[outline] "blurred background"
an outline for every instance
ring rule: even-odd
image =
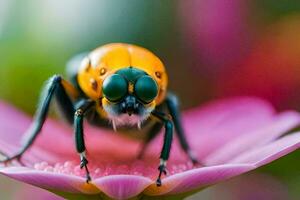
[[[272,102],[277,109],[300,109],[300,0],[294,0],[207,0],[173,1],[175,0],[154,1],[126,0],[121,1],[113,0],[45,0],[41,1],[35,0],[20,1],[14,0],[0,0],[0,98],[14,105],[28,114],[33,114],[41,87],[46,79],[54,74],[64,74],[64,68],[68,59],[80,52],[89,51],[103,44],[114,42],[122,42],[131,43],[143,46],[151,50],[161,58],[167,67],[170,79],[170,89],[177,93],[180,98],[183,109],[187,109],[213,99],[223,97],[243,95],[253,95],[265,98]],[[290,155],[256,171],[256,173],[271,177],[279,183],[286,199],[298,199],[300,195],[300,153],[298,151]],[[0,176],[0,188],[1,198],[12,199],[23,186],[16,182]],[[270,188],[253,181],[261,189],[270,192]],[[234,184],[240,187],[250,187],[242,184]],[[274,192],[278,192],[278,187],[273,187]],[[230,188],[235,187],[229,181]]]

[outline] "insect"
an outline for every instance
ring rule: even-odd
[[[169,157],[172,142],[174,126],[182,148],[193,162],[198,163],[190,148],[185,137],[183,128],[181,124],[180,115],[176,96],[167,92],[168,77],[164,66],[160,59],[151,52],[141,47],[129,44],[119,43],[114,43],[102,46],[89,53],[75,57],[70,63],[67,68],[69,78],[69,82],[59,75],[55,75],[49,79],[42,92],[41,99],[32,124],[29,130],[29,136],[23,146],[14,156],[8,157],[0,162],[7,162],[20,158],[33,143],[39,134],[47,116],[51,100],[55,99],[58,106],[59,110],[68,123],[74,127],[75,143],[76,149],[80,156],[80,167],[85,169],[87,182],[91,181],[86,153],[86,147],[84,139],[84,135],[83,122],[84,118],[92,124],[116,130],[120,128],[130,130],[137,129],[146,130],[146,136],[143,143],[145,147],[160,131],[164,127],[164,137],[158,169],[158,177],[156,182],[157,186],[161,186],[161,178],[162,174],[166,174],[166,163]],[[139,155],[143,156],[143,149]]]

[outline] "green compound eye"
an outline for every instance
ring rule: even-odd
[[[103,83],[103,87],[102,90],[104,95],[108,100],[113,101],[117,101],[124,97],[127,93],[128,89],[128,84],[127,82],[121,75],[117,74],[113,74],[105,79]]]
[[[158,92],[158,86],[154,79],[147,75],[143,75],[136,81],[134,90],[136,95],[140,99],[144,102],[148,103],[150,102],[157,96]]]

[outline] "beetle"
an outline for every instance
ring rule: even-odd
[[[164,66],[161,60],[149,50],[135,45],[122,43],[113,43],[102,46],[87,54],[81,54],[72,59],[67,66],[68,81],[60,75],[55,75],[49,79],[41,94],[41,99],[36,112],[34,120],[29,130],[29,136],[20,150],[13,156],[6,158],[0,162],[8,162],[20,158],[33,143],[39,134],[46,119],[51,101],[54,97],[58,106],[59,110],[68,123],[74,127],[75,143],[76,149],[80,156],[80,167],[85,169],[87,182],[91,181],[86,153],[86,147],[84,139],[84,135],[83,122],[84,118],[93,125],[114,129],[128,130],[139,129],[146,131],[143,147],[138,157],[141,157],[147,145],[160,131],[164,127],[165,130],[162,149],[160,154],[159,173],[156,182],[157,186],[161,186],[161,178],[162,174],[166,174],[166,163],[169,157],[173,135],[173,129],[175,129],[182,148],[193,163],[197,163],[197,159],[192,152],[186,139],[181,122],[177,99],[175,95],[167,91],[168,77]]]

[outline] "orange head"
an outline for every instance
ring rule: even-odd
[[[154,109],[156,105],[162,103],[166,95],[168,79],[165,68],[160,59],[151,52],[144,48],[130,44],[116,43],[101,46],[93,51],[83,60],[77,76],[79,85],[84,93],[90,98],[96,101],[100,101],[100,103],[108,115],[112,114],[112,107],[122,99],[130,98],[130,96],[136,97],[142,103],[145,108],[146,115]],[[111,90],[106,88],[114,88]]]

